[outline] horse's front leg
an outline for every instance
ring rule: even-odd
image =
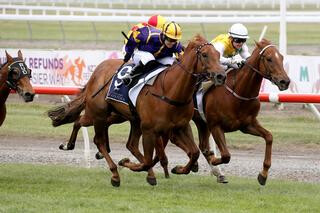
[[[6,117],[6,106],[7,105],[4,104],[0,105],[0,125],[1,127]]]
[[[211,164],[211,159],[215,159],[215,151],[210,151],[217,146],[214,144],[215,142],[212,144],[210,144],[209,136],[210,138],[210,132],[207,126],[206,122],[205,122],[200,118],[198,118],[194,117],[194,121],[197,127],[198,133],[199,142],[199,146],[200,150],[206,159],[211,169],[211,174],[215,176],[216,176],[218,184],[219,183],[228,183],[228,181],[225,175],[224,174],[221,170],[219,165],[215,166]]]
[[[165,178],[169,178],[168,165],[168,159],[165,153],[165,147],[167,146],[169,138],[168,139],[168,135],[162,135],[162,136],[157,143],[159,145],[155,146],[156,150],[156,154],[154,160],[153,158],[152,167],[156,164],[156,163],[160,161],[160,163],[164,171],[165,177]]]
[[[126,145],[127,149],[131,152],[140,163],[143,163],[144,161],[144,157],[140,151],[139,148],[139,140],[141,136],[142,132],[141,133],[140,125],[138,125],[132,122],[130,122],[130,132],[128,140]],[[152,168],[151,168],[148,170],[147,181],[150,185],[156,185],[156,178]],[[125,158],[121,160],[120,160],[118,164],[123,167],[126,162],[126,166],[129,166],[130,162],[131,163],[129,158]]]
[[[190,159],[186,166],[177,166],[171,170],[172,173],[179,174],[189,174],[190,172],[197,163],[198,157],[199,159],[200,152],[197,146],[194,141],[193,135],[191,129],[190,124],[188,124],[188,125],[184,127],[179,129],[173,130],[170,139],[173,143],[185,151]]]
[[[212,126],[214,127],[210,127],[211,133],[218,147],[220,152],[221,158],[217,158],[214,156],[213,155],[211,159],[210,162],[213,165],[225,164],[229,163],[231,156],[227,147],[225,137],[224,131],[222,130],[220,126]]]
[[[142,139],[143,145],[144,155],[142,163],[134,163],[126,161],[121,163],[123,166],[129,168],[130,170],[139,172],[142,171],[148,171],[151,167],[152,169],[152,162],[153,154],[155,147],[155,145],[159,139],[159,136],[152,131],[153,130],[147,129],[149,130],[144,130],[142,133]]]
[[[272,149],[273,137],[271,133],[260,125],[258,121],[259,120],[254,119],[254,121],[244,129],[241,129],[242,132],[245,133],[257,136],[263,137],[265,140],[266,145],[265,152],[265,156],[263,164],[263,168],[262,172],[259,173],[258,177],[258,181],[260,184],[261,185],[265,185],[266,183],[267,178],[268,174],[268,171],[271,166],[271,159]]]

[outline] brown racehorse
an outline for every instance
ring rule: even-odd
[[[189,156],[190,160],[188,164],[184,167],[177,167],[173,170],[178,174],[188,174],[192,166],[197,160],[199,155],[199,151],[193,140],[193,137],[188,128],[191,119],[193,115],[193,109],[192,96],[199,76],[212,76],[216,85],[223,84],[225,79],[225,75],[219,64],[219,54],[210,43],[200,36],[196,36],[188,45],[180,62],[167,69],[159,75],[152,86],[145,86],[140,93],[137,100],[136,111],[139,116],[139,123],[143,138],[143,142],[144,154],[142,163],[136,164],[123,160],[122,165],[129,168],[134,171],[146,171],[150,169],[152,165],[152,159],[155,146],[160,144],[160,136],[166,136],[172,131],[177,138],[181,141],[180,145],[190,148]],[[105,66],[105,70],[112,70],[112,72],[104,74],[102,69],[100,78],[90,78],[86,86],[86,95],[80,96],[75,100],[63,108],[57,111],[57,116],[52,110],[48,115],[54,120],[60,120],[59,115],[67,113],[67,122],[76,120],[85,104],[85,114],[81,118],[80,123],[83,127],[93,121],[95,132],[94,141],[98,148],[105,158],[112,173],[111,182],[113,186],[120,186],[120,179],[116,165],[111,158],[106,148],[105,121],[114,112],[129,120],[136,121],[136,116],[132,114],[128,106],[124,104],[110,100],[104,101],[108,86],[95,97],[92,96],[111,76],[122,62],[118,60],[107,60]],[[162,98],[157,98],[158,94]]]
[[[231,132],[239,130],[243,133],[263,137],[266,143],[265,155],[262,172],[258,176],[258,180],[261,185],[265,185],[271,163],[271,154],[273,138],[271,133],[260,125],[257,118],[260,108],[260,102],[258,97],[260,88],[263,78],[267,79],[278,86],[279,90],[285,90],[288,88],[290,81],[283,67],[283,57],[279,52],[276,47],[264,38],[261,42],[256,43],[256,47],[245,65],[240,70],[233,70],[227,74],[227,79],[224,87],[210,88],[204,96],[204,109],[206,122],[200,117],[199,113],[195,113],[193,119],[197,126],[199,137],[199,147],[206,158],[209,164],[216,165],[229,162],[231,157],[226,145],[224,132]],[[210,152],[209,139],[211,133],[221,153],[221,158],[216,158],[214,153]]]
[[[30,83],[31,74],[31,70],[27,67],[24,61],[21,51],[19,49],[17,58],[13,58],[6,52],[7,61],[1,66],[0,71],[0,126],[2,125],[5,119],[6,115],[6,107],[5,103],[9,95],[11,90],[15,90],[24,100],[25,102],[29,102],[33,101],[34,91]]]

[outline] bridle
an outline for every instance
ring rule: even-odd
[[[208,79],[208,80],[214,77],[214,73],[210,72],[209,72],[206,70],[202,72],[198,73],[193,73],[191,72],[182,65],[180,61],[176,64],[179,65],[182,69],[182,70],[189,74],[198,79]],[[198,46],[196,50],[196,54],[197,58],[196,65],[197,67],[198,61],[200,61],[202,62],[201,50],[203,47],[208,45],[212,46],[214,45],[208,42],[206,43],[204,43]]]
[[[197,80],[196,84],[198,84],[200,81],[201,83],[201,79],[210,79],[214,77],[214,73],[209,72],[206,70],[202,72],[198,73],[193,73],[191,72],[182,65],[180,61],[177,64],[178,66],[182,68],[182,70],[191,75],[191,76],[196,78]],[[159,95],[152,92],[151,93],[152,95],[169,104],[175,106],[184,106],[188,104],[192,101],[192,98],[189,100],[185,102],[176,101],[169,98],[164,95]],[[198,60],[202,62],[201,49],[205,46],[209,45],[213,46],[211,43],[207,42],[198,46],[196,50],[197,59],[195,68],[198,64]],[[163,78],[161,86],[162,90],[162,94],[164,90],[164,81],[167,71],[166,71]]]
[[[265,61],[263,60],[262,59],[264,59],[266,57],[263,55],[266,49],[270,47],[276,47],[276,45],[270,44],[266,46],[259,52],[259,61],[261,61],[262,60],[262,64],[263,63],[265,68],[266,68],[267,71],[266,74],[257,69],[251,65],[247,63],[248,66],[254,71],[260,75],[264,78],[265,78],[271,81],[272,79],[270,71],[265,64]]]
[[[260,75],[264,78],[268,79],[268,80],[272,81],[271,73],[270,71],[265,64],[264,60],[263,59],[266,57],[263,55],[266,49],[270,47],[276,47],[276,45],[270,44],[266,46],[259,52],[259,60],[260,62],[262,60],[262,63],[263,63],[266,70],[267,70],[266,74],[262,72],[258,69],[254,67],[250,64],[249,63],[245,63],[245,65],[248,65],[250,69],[251,69]],[[259,99],[259,96],[254,97],[250,98],[243,97],[239,95],[233,90],[225,84],[226,85],[224,85],[227,90],[238,99],[246,101],[255,100]]]
[[[8,65],[8,76],[6,82],[7,85],[10,89],[15,90],[19,89],[18,82],[20,79],[26,76],[30,79],[31,79],[31,69],[29,69],[26,65],[24,61],[16,58],[14,58],[12,63]],[[20,70],[19,71],[17,76],[14,76],[14,70],[16,69]],[[1,69],[2,71],[2,68],[8,63],[6,63],[2,65]]]

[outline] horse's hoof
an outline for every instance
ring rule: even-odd
[[[170,178],[170,176],[168,172],[165,173],[165,177],[166,179]]]
[[[73,145],[67,145],[67,150],[73,150],[75,147],[74,143]]]
[[[228,183],[228,182],[227,178],[223,175],[221,175],[217,177],[217,182],[219,183],[223,183],[224,184]]]
[[[59,149],[61,150],[65,150],[64,147],[66,146],[64,144],[60,144]]]
[[[176,174],[181,174],[181,172],[179,172],[179,170],[181,167],[182,166],[178,166],[174,167],[171,171],[171,173]]]
[[[101,154],[103,153],[98,152],[95,154],[95,158],[98,160],[100,160],[104,158],[105,157]]]
[[[111,178],[111,183],[113,187],[119,187],[120,185],[120,180],[115,180]]]
[[[157,185],[157,181],[155,177],[147,177],[146,179],[149,184],[153,186]]]
[[[260,172],[257,179],[260,185],[264,186],[266,183],[267,177],[262,176],[262,175]]]
[[[129,163],[130,161],[130,159],[129,158],[125,158],[121,160],[118,162],[119,167],[120,166],[124,166],[125,163]]]
[[[191,168],[191,171],[195,173],[197,173],[199,169],[198,163],[194,164]]]

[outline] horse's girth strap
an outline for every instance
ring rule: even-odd
[[[162,95],[162,96],[159,95],[151,92],[152,95],[169,104],[175,106],[179,107],[182,106],[188,105],[191,101],[193,99],[188,100],[190,101],[185,102],[181,102],[173,100],[170,99],[165,96]]]

